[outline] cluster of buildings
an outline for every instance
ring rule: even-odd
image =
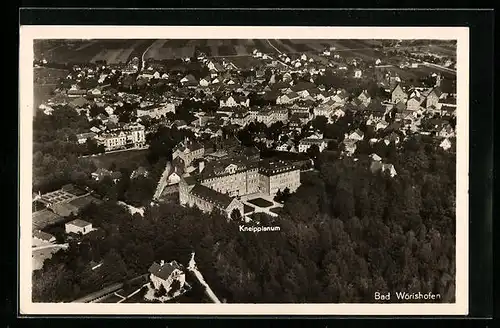
[[[108,151],[131,148],[143,148],[146,144],[145,127],[139,123],[129,123],[125,124],[122,124],[112,128],[108,128],[104,126],[98,127],[92,127],[90,132],[78,134],[76,136],[79,144],[85,144],[87,140],[92,139],[96,141],[98,145],[103,145],[105,150]]]
[[[172,163],[168,163],[162,178],[164,182],[163,188],[173,184],[178,185],[179,203],[190,207],[195,206],[206,212],[211,212],[214,208],[218,208],[230,216],[234,210],[239,211],[242,218],[244,214],[244,205],[240,200],[241,196],[262,194],[266,195],[275,195],[278,191],[287,189],[293,192],[300,186],[300,168],[293,164],[282,161],[261,160],[257,149],[250,149],[237,145],[233,147],[224,147],[216,151],[206,149],[202,143],[186,141],[180,143],[173,151]]]

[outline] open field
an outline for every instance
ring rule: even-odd
[[[140,57],[146,49],[145,59],[163,60],[187,57],[192,57],[196,51],[201,51],[210,57],[239,56],[251,55],[253,50],[257,49],[264,53],[275,55],[281,53],[314,52],[318,53],[330,46],[336,46],[338,50],[347,52],[352,57],[370,58],[375,56],[372,48],[378,45],[375,40],[327,40],[267,39],[197,39],[193,40],[177,39],[167,40],[67,40],[63,42],[55,40],[46,40],[42,42],[37,42],[35,49],[36,56],[40,59],[62,63],[75,62],[95,62],[102,59],[110,63],[123,63],[135,56]],[[346,50],[352,48],[357,50]]]
[[[39,60],[46,59],[47,61],[62,64],[95,62],[99,60],[103,60],[110,64],[114,64],[125,63],[135,56],[140,57],[145,50],[155,41],[153,40],[139,39],[131,40],[116,39],[114,40],[36,40],[34,47],[35,49],[35,59]]]
[[[266,208],[272,206],[273,204],[273,203],[266,200],[267,199],[260,198],[256,198],[254,199],[246,201],[248,202],[262,208]]]
[[[130,150],[118,152],[109,153],[95,156],[90,156],[89,159],[91,159],[98,168],[102,168],[109,169],[113,163],[117,164],[116,165],[117,169],[122,168],[134,168],[143,165],[147,165],[147,161],[146,156],[148,150],[143,149],[139,150]]]
[[[34,114],[37,108],[51,97],[52,93],[57,87],[59,80],[68,75],[68,70],[43,67],[35,67],[33,72],[34,74]]]

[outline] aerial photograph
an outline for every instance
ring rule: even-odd
[[[34,39],[33,98],[31,297],[33,303],[379,303],[456,303],[456,203],[457,41],[420,39],[331,39]]]

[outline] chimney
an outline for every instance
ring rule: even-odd
[[[204,161],[200,161],[199,164],[199,172],[201,173],[204,169],[205,162]]]

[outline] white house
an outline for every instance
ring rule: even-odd
[[[355,70],[354,73],[354,78],[361,78],[362,76],[362,71],[358,69],[359,70]]]
[[[80,233],[84,235],[92,231],[93,231],[92,224],[86,221],[80,219],[76,219],[74,220],[69,222],[65,224],[65,229],[66,233],[73,233],[78,234]]]
[[[201,85],[199,86],[206,87],[210,84],[210,80],[208,78],[205,78],[201,79],[199,83]]]
[[[172,284],[176,279],[180,284],[180,288],[184,287],[185,281],[185,274],[181,265],[175,261],[171,261],[170,263],[166,263],[162,260],[160,263],[154,262],[150,267],[148,271],[150,274],[150,279],[155,289],[159,289],[162,285],[168,293],[171,288]]]
[[[364,136],[364,133],[358,129],[357,129],[347,137],[349,138],[349,139],[358,141],[363,140]]]
[[[446,150],[450,149],[452,145],[449,139],[448,138],[444,139],[440,144],[440,147],[445,150]]]
[[[40,230],[34,230],[33,233],[33,244],[36,245],[42,243],[53,243],[57,240],[56,239],[53,235],[47,233]]]

